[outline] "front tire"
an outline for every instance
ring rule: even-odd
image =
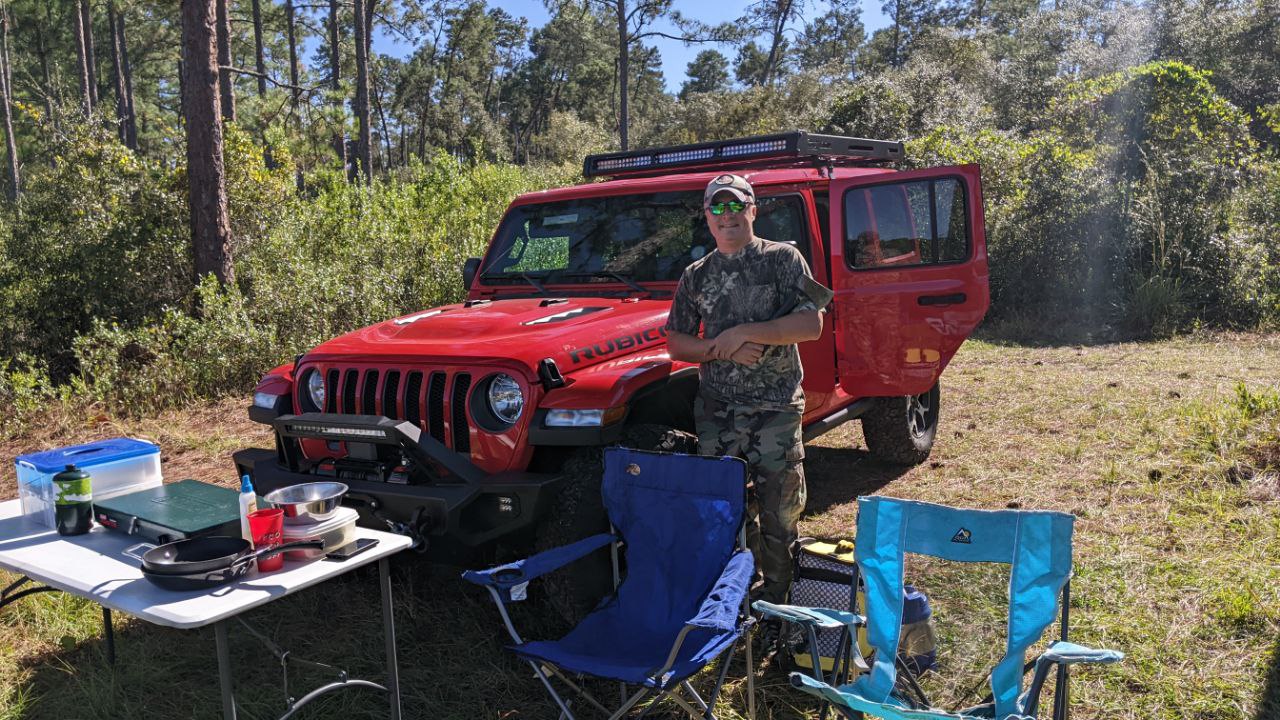
[[[922,395],[881,398],[877,398],[874,405],[861,417],[864,437],[868,449],[875,458],[889,464],[900,465],[916,465],[927,459],[930,454],[936,435],[940,414],[940,386],[936,384]]]
[[[564,480],[548,514],[539,526],[535,545],[538,552],[571,543],[610,530],[602,499],[603,447],[585,447],[575,451],[563,465]],[[570,565],[545,577],[544,582],[549,602],[565,620],[574,624],[592,610],[604,596],[613,590],[612,563],[608,549],[600,549]],[[624,429],[618,446],[636,449],[697,454],[697,436],[664,425],[639,424]]]

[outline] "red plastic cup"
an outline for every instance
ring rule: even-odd
[[[255,550],[282,545],[283,509],[279,508],[271,508],[254,511],[248,514],[249,525]],[[281,568],[284,560],[283,552],[259,557],[257,564],[259,572],[272,572]]]

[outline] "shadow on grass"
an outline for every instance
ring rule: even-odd
[[[816,446],[806,446],[805,475],[808,497],[804,515],[809,516],[821,514],[835,506],[851,503],[858,497],[873,494],[905,474],[911,467],[885,464],[874,459],[867,450]]]
[[[422,564],[415,556],[395,557],[393,585],[404,718],[471,720],[477,718],[554,719],[559,713],[527,666],[504,648],[509,641],[489,597],[456,577],[452,570]],[[24,683],[31,699],[18,711],[0,707],[0,716],[33,720],[175,720],[215,720],[222,717],[213,627],[184,632],[118,615],[115,625],[116,666],[108,665],[99,626],[88,638],[46,653],[24,656],[18,661],[31,675]],[[385,684],[382,620],[376,568],[364,568],[250,611],[244,619],[297,657],[338,666],[354,677]],[[257,640],[235,622],[228,629],[239,720],[277,718],[287,710],[280,662]],[[386,695],[358,688],[321,697],[298,714],[307,720],[382,720],[389,715]],[[534,584],[528,601],[509,606],[514,624],[527,639],[555,638],[566,629]],[[756,681],[774,689],[768,693],[757,687],[757,703],[775,708],[759,717],[803,719],[805,712],[792,712],[793,702],[805,703],[776,671],[759,674]],[[736,654],[722,701],[723,717],[734,718],[746,715],[741,651]],[[296,698],[336,678],[335,672],[295,665],[290,672],[290,694]],[[84,626],[100,616],[97,606],[82,600],[74,609]],[[600,699],[616,699],[616,683],[594,683],[590,687]],[[714,684],[714,673],[704,673],[692,681],[705,696]],[[647,716],[657,718],[686,717],[663,704]],[[24,631],[39,635],[44,629],[35,621]],[[58,644],[57,637],[40,637],[41,642]]]
[[[1271,720],[1280,717],[1280,638],[1278,638],[1273,649],[1263,687],[1258,700],[1255,720]]]
[[[502,624],[490,602],[461,581],[425,572],[417,559],[407,556],[395,563],[394,592],[404,718],[555,717],[537,680],[503,648]],[[168,629],[118,615],[116,623],[116,666],[108,665],[100,630],[80,643],[66,642],[60,650],[24,657],[18,662],[33,674],[26,683],[33,698],[17,717],[26,719],[143,720],[212,720],[222,717],[213,627],[187,631]],[[248,612],[244,619],[297,657],[341,667],[353,677],[386,684],[385,659],[380,598],[375,567],[362,569]],[[240,719],[277,718],[287,710],[280,662],[256,639],[234,622],[229,627],[230,654]],[[324,696],[300,713],[309,720],[358,720],[388,717],[388,698],[378,691],[355,689]],[[338,677],[336,673],[295,664],[291,669],[289,693],[295,698]],[[535,601],[514,606],[513,619],[537,638],[553,623],[543,605]],[[97,606],[86,604],[79,612],[98,614]],[[28,632],[39,633],[42,628],[34,624]],[[40,638],[57,644],[58,638]]]

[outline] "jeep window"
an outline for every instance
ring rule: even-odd
[[[702,191],[688,191],[579,199],[513,207],[502,222],[480,280],[487,283],[523,282],[522,274],[547,282],[567,281],[612,282],[620,276],[635,282],[677,281],[686,266],[716,248],[702,209]],[[758,236],[798,246],[804,253],[808,251],[801,196],[762,197],[755,227]]]
[[[959,180],[944,178],[850,189],[844,196],[845,239],[844,246],[846,261],[853,268],[893,267],[961,261],[968,257],[968,244],[964,192]]]

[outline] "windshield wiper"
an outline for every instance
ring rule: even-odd
[[[565,274],[563,277],[578,278],[595,278],[597,277],[614,279],[627,285],[631,288],[637,291],[652,294],[651,290],[637,283],[624,273],[613,271],[600,270]]]
[[[541,295],[550,296],[550,294],[536,276],[523,272],[516,273],[485,273],[481,275],[481,280],[496,280],[518,278],[523,280],[527,283],[535,288]]]

